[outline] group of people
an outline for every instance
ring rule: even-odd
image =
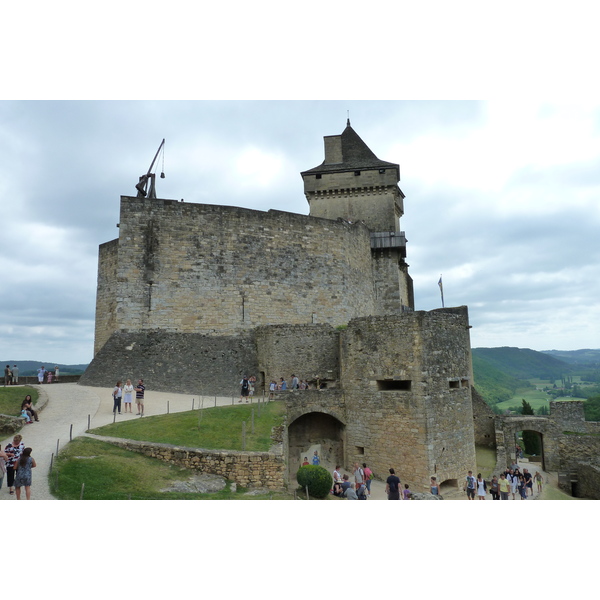
[[[59,367],[55,366],[54,370],[48,370],[43,366],[40,367],[37,372],[38,383],[42,384],[45,383],[52,383],[53,380],[58,382],[59,378]]]
[[[4,370],[4,388],[8,385],[17,385],[19,377],[19,369],[16,364],[11,368],[9,364],[7,364]]]
[[[489,492],[494,500],[509,500],[511,494],[514,501],[518,495],[522,501],[534,495],[533,487],[535,482],[538,494],[542,492],[543,480],[541,473],[537,470],[533,476],[526,467],[521,473],[518,463],[514,463],[498,476],[494,475],[489,483]],[[467,493],[468,500],[473,500],[476,494],[479,500],[484,500],[488,492],[488,485],[479,472],[476,479],[469,470],[462,489]]]
[[[348,474],[341,475],[341,465],[336,465],[333,474],[333,488],[330,492],[335,496],[353,500],[367,500],[371,493],[371,482],[374,476],[372,470],[368,467],[366,463],[362,463],[362,467],[359,463],[354,463],[353,470],[354,482],[351,482]]]
[[[135,390],[135,400],[137,408],[136,416],[144,416],[144,401],[145,387],[143,379],[139,379],[136,387],[133,386],[130,379],[127,379],[125,386],[122,386],[122,380],[117,381],[112,393],[113,399],[113,414],[122,414],[121,410],[123,400],[123,413],[132,413],[133,394]]]
[[[255,388],[256,378],[253,374],[248,378],[245,374],[240,382],[241,388],[239,403],[245,399],[246,402],[249,402],[252,398],[254,394]]]
[[[16,495],[17,500],[21,500],[21,488],[25,487],[25,496],[27,500],[31,500],[32,469],[36,467],[35,459],[31,456],[32,448],[25,446],[22,440],[22,436],[18,434],[14,436],[12,441],[5,446],[4,450],[0,449],[0,490],[6,474],[9,494]]]

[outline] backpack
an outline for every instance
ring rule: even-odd
[[[249,383],[247,379],[244,379],[242,382],[242,389],[248,389],[249,385]]]
[[[367,500],[366,487],[363,483],[361,485],[357,491],[357,495],[359,500]]]

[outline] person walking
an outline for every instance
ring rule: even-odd
[[[144,416],[144,402],[145,386],[143,382],[143,379],[139,379],[137,386],[135,389],[136,393],[136,403],[138,411],[137,416]]]
[[[15,494],[14,490],[15,464],[18,459],[25,448],[21,435],[19,433],[13,437],[13,441],[6,445],[4,451],[9,458],[6,462],[7,484],[11,495]]]
[[[487,489],[485,480],[482,477],[481,473],[478,473],[477,478],[477,491],[478,499],[481,500],[485,500],[485,497],[487,493]]]
[[[360,466],[358,462],[354,463],[354,474],[356,487],[357,491],[364,482],[364,472],[362,468]]]
[[[247,403],[249,402],[248,399],[250,389],[250,385],[249,380],[245,374],[240,382],[241,388],[239,403],[243,402],[243,398],[245,398]]]
[[[16,499],[21,500],[21,487],[25,487],[26,500],[31,500],[32,468],[36,467],[36,462],[31,456],[32,449],[28,447],[23,450],[23,451],[19,459],[15,464],[16,473],[14,483],[16,490]]]
[[[122,387],[122,383],[119,379],[116,384],[112,394],[114,399],[113,410],[114,415],[118,409],[119,416],[121,413]]]
[[[537,488],[538,494],[541,494],[542,490],[542,475],[538,472],[540,471],[536,471],[534,478],[537,484]]]
[[[500,478],[498,482],[498,487],[500,494],[501,500],[508,500],[511,487],[510,483],[507,479],[505,473],[501,473]]]
[[[472,475],[472,471],[468,471],[468,475],[467,476],[463,487],[463,491],[466,491],[468,500],[474,500],[475,496],[476,484],[476,478]]]
[[[494,475],[490,483],[490,493],[492,496],[493,500],[500,500],[499,484],[497,476]]]
[[[388,496],[388,500],[400,500],[400,489],[399,487],[401,482],[399,477],[395,475],[395,471],[392,467],[389,470],[390,475],[388,477],[386,481],[386,487],[385,491]]]

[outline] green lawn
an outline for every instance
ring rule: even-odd
[[[34,405],[37,403],[38,397],[38,391],[35,389],[28,386],[4,386],[0,388],[0,413],[6,415],[17,416],[20,414],[21,404],[26,395],[31,395]]]
[[[173,492],[161,492],[160,490],[168,487],[175,481],[185,481],[197,472],[179,467],[90,438],[78,437],[63,448],[55,461],[49,478],[51,492],[57,499],[76,500],[81,498],[83,486],[83,500],[200,500],[265,499],[290,499],[290,494],[275,493],[247,496],[244,488],[237,487],[236,492],[232,492],[229,484],[220,492],[208,494]]]
[[[514,396],[510,399],[494,405],[503,411],[516,406],[520,408],[522,405],[522,400],[525,399],[532,407],[536,411],[542,406],[549,408],[549,401],[554,400],[544,392],[533,389],[526,389],[516,392]],[[584,398],[560,397],[555,400],[566,401],[585,400]]]
[[[257,405],[226,406],[157,416],[146,417],[108,425],[91,430],[93,434],[197,448],[242,450],[242,422],[246,422],[246,440],[245,451],[268,451],[273,443],[271,436],[272,428],[282,423],[285,407],[284,402],[272,402],[261,405],[259,417]],[[254,434],[251,425],[252,411],[254,411]]]

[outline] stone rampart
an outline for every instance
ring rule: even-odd
[[[189,469],[221,476],[243,487],[267,488],[273,490],[285,489],[287,485],[284,456],[282,451],[262,452],[250,452],[226,450],[209,450],[114,438],[107,438],[99,436],[92,436],[122,448],[140,453],[146,456]]]

